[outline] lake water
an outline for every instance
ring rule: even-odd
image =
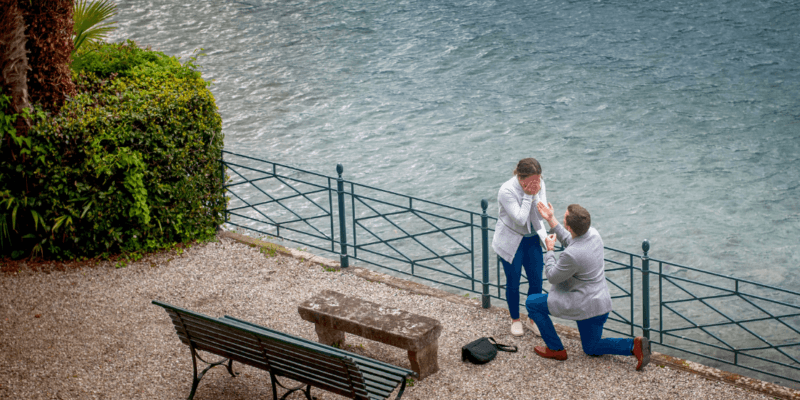
[[[186,58],[201,47],[206,55],[197,59],[220,107],[227,150],[330,175],[341,162],[347,179],[479,212],[481,198],[490,199],[489,215],[497,215],[496,193],[521,158],[535,157],[542,163],[549,199],[560,214],[570,202],[587,207],[607,246],[638,253],[643,239],[651,240],[651,257],[797,290],[800,279],[800,29],[800,3],[792,1],[583,1],[303,0],[193,1],[119,0],[119,28],[111,40],[131,39],[165,53]]]
[[[797,287],[800,258],[800,51],[800,4],[792,1],[515,1],[320,1],[180,1],[119,0],[119,28],[112,40],[127,38],[185,59],[201,47],[207,55],[198,60],[217,100],[226,137],[226,149],[330,175],[341,162],[347,179],[478,211],[481,198],[490,198],[490,215],[496,215],[496,192],[521,158],[536,157],[543,166],[549,198],[560,214],[570,202],[586,206],[608,246],[639,253],[642,239],[650,239],[652,257],[787,287]]]

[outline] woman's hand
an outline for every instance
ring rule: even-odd
[[[550,225],[552,229],[557,223],[554,217],[554,210],[552,205],[548,202],[547,207],[541,202],[537,202],[537,208],[542,218],[546,220]]]
[[[523,189],[524,193],[528,195],[536,195],[540,191],[541,187],[541,175],[533,175],[522,180],[519,180],[520,184]]]
[[[523,186],[523,190],[527,195],[531,195],[533,196],[537,194],[539,190],[539,188],[538,184],[528,183],[527,183]]]
[[[545,240],[545,244],[547,251],[552,251],[554,250],[554,246],[556,239],[556,235],[554,234],[550,234]]]

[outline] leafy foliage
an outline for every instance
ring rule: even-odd
[[[78,72],[91,73],[102,79],[110,78],[112,74],[123,77],[129,77],[136,66],[147,65],[156,66],[164,68],[171,64],[171,60],[161,53],[139,48],[133,41],[129,40],[123,43],[90,43],[79,50],[72,64],[72,70]]]
[[[222,189],[221,151],[223,144],[220,119],[212,94],[191,61],[181,64],[176,58],[138,48],[131,42],[122,45],[100,44],[96,53],[114,67],[109,69],[96,62],[88,62],[79,73],[72,74],[79,93],[66,102],[57,115],[40,112],[25,115],[33,121],[27,136],[21,137],[13,131],[14,115],[0,115],[0,195],[0,255],[18,257],[29,255],[60,259],[148,251],[167,247],[174,243],[213,237],[227,204]],[[0,110],[9,98],[0,94]]]
[[[72,52],[73,61],[78,56],[77,51],[81,48],[84,43],[91,43],[98,44],[101,40],[105,39],[107,34],[117,28],[112,25],[117,22],[110,22],[109,19],[116,15],[116,4],[109,0],[101,0],[95,1],[79,0],[74,3],[73,19],[74,23],[73,30],[73,38],[74,48]]]

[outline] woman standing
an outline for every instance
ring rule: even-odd
[[[542,293],[543,252],[541,247],[547,231],[543,219],[535,205],[539,202],[547,204],[545,184],[541,178],[542,168],[535,158],[525,158],[518,162],[513,177],[502,185],[498,193],[499,212],[492,246],[501,259],[506,278],[506,294],[509,311],[512,319],[511,333],[518,337],[524,334],[519,312],[519,290],[522,268],[524,266],[529,286],[528,295]]]

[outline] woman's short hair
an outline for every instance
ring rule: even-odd
[[[584,235],[589,229],[591,225],[591,218],[589,212],[581,206],[577,204],[572,204],[567,207],[568,212],[565,223],[572,229],[576,236],[576,237]]]
[[[532,158],[526,158],[519,161],[514,172],[520,179],[524,179],[532,175],[541,175],[542,171],[541,167],[539,163],[536,159]]]

